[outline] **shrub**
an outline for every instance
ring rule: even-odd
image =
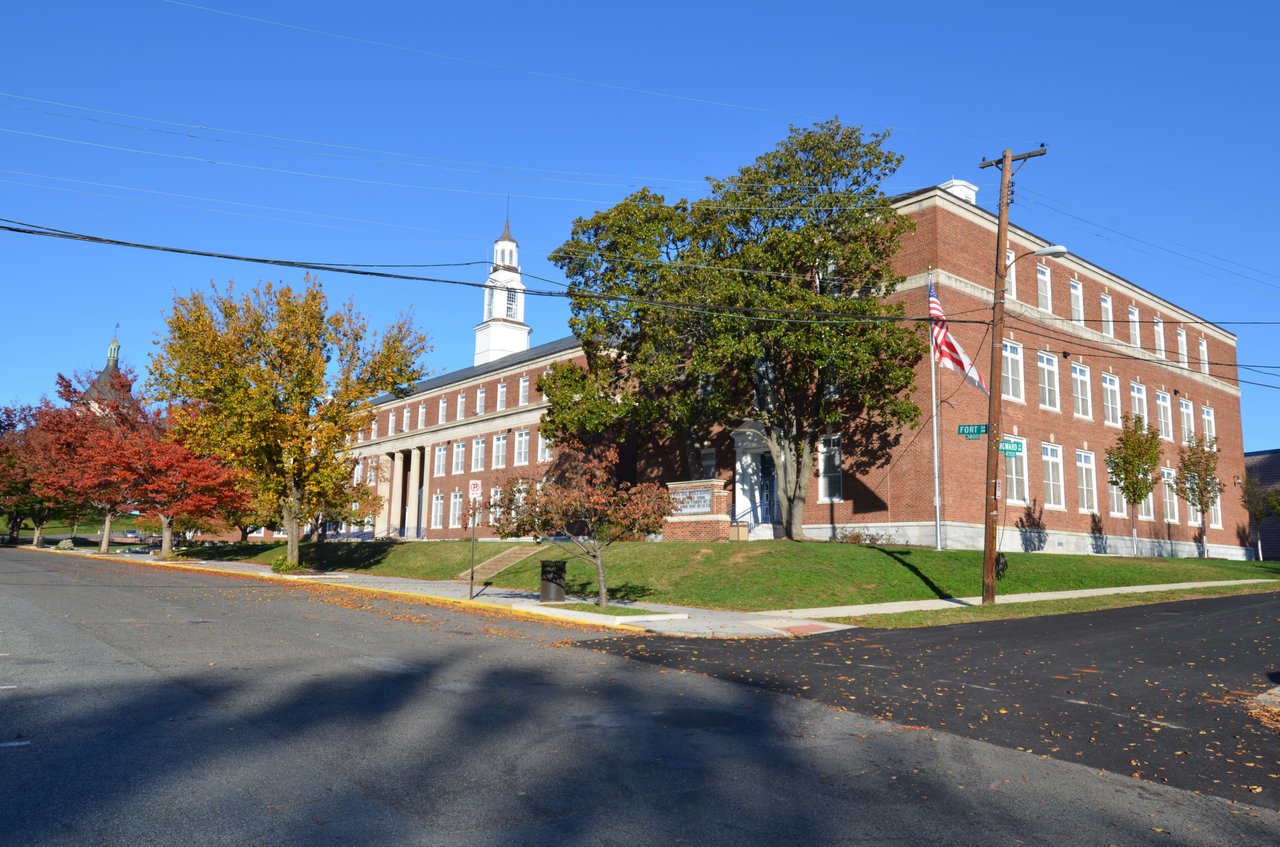
[[[75,548],[74,542],[70,538],[64,539],[58,542],[55,549],[60,550],[74,550]]]

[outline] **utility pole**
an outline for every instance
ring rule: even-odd
[[[1043,145],[1038,149],[1016,155],[1006,148],[1000,160],[983,161],[979,168],[1000,167],[1001,180],[993,298],[991,374],[987,440],[986,485],[984,535],[982,605],[995,603],[997,527],[1000,511],[1000,475],[1001,463],[1003,355],[1002,350],[1006,276],[1008,268],[1006,257],[1011,183],[1014,163],[1043,155],[1048,152]]]

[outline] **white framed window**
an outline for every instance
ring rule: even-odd
[[[438,423],[443,424],[447,421],[448,413],[448,399],[443,396],[439,398],[438,405]]]
[[[501,487],[494,487],[490,489],[489,523],[491,526],[496,524],[501,512],[497,504],[501,491]]]
[[[1183,443],[1190,443],[1195,435],[1195,425],[1194,408],[1192,402],[1186,399],[1181,399],[1179,404],[1181,423],[1182,439]]]
[[[421,429],[426,427],[426,404],[424,402],[419,404],[417,418],[417,428]]]
[[[1198,343],[1198,349],[1200,361],[1200,368],[1202,373],[1209,374],[1210,367],[1207,340],[1201,336]]]
[[[486,440],[482,438],[473,439],[471,469],[474,473],[485,469],[485,454]]]
[[[466,397],[465,393],[459,393],[457,397],[456,406],[456,420],[463,420],[465,416]]]
[[[501,411],[507,407],[507,385],[504,380],[497,385],[495,402],[496,404],[496,410]]]
[[[476,394],[476,414],[481,415],[485,413],[486,397],[487,391],[485,387],[478,387]]]
[[[842,500],[842,458],[840,436],[822,436],[819,442],[819,502],[837,502]]]
[[[1155,355],[1161,358],[1166,358],[1166,351],[1164,331],[1164,322],[1158,317],[1154,317],[1152,321],[1153,345]]]
[[[461,491],[456,490],[451,493],[450,500],[449,528],[460,528],[462,524],[463,500],[463,495]]]
[[[1213,528],[1222,529],[1222,516],[1220,504],[1220,497],[1215,497],[1211,502],[1209,513],[1209,526]]]
[[[439,444],[434,447],[434,463],[433,474],[436,478],[445,475],[447,449],[445,444]]]
[[[394,410],[389,410],[388,417],[387,435],[392,437],[396,432],[396,414]]]
[[[1047,312],[1052,312],[1051,272],[1049,267],[1045,265],[1039,264],[1036,266],[1037,274],[1037,304],[1040,309]]]
[[[506,467],[507,442],[507,436],[504,432],[503,434],[496,434],[493,438],[493,446],[494,450],[493,454],[492,463],[493,468],[502,468]]]
[[[1076,450],[1076,460],[1078,487],[1078,496],[1079,512],[1084,513],[1095,513],[1097,509],[1096,486],[1096,470],[1094,453],[1088,451]]]
[[[1071,321],[1079,325],[1084,325],[1084,309],[1083,286],[1082,282],[1078,280],[1071,280],[1069,284],[1070,294],[1070,301]]]
[[[1154,510],[1154,491],[1150,491],[1138,505],[1138,516],[1139,520],[1150,521],[1154,521],[1155,517]]]
[[[1022,504],[1027,503],[1027,469],[1025,449],[1026,439],[1005,435],[1004,440],[1019,443],[1023,449],[1019,452],[1005,455],[1004,459],[1005,471],[1005,485],[1006,499],[1009,503]]]
[[[1005,339],[1002,343],[1003,366],[1002,379],[1002,397],[1024,403],[1022,355],[1022,345]]]
[[[407,406],[403,408],[402,415],[402,423],[401,427],[402,431],[408,431],[410,428],[410,407]]]
[[[551,461],[553,457],[552,443],[550,438],[544,438],[543,434],[539,431],[538,436],[538,455],[537,462],[544,463]]]
[[[1115,333],[1114,318],[1112,304],[1112,297],[1108,294],[1104,293],[1100,295],[1101,329],[1102,333],[1114,339]]]
[[[1076,417],[1092,420],[1091,386],[1090,379],[1090,370],[1087,366],[1080,363],[1071,363],[1073,406],[1073,412]]]
[[[377,480],[377,465],[374,459],[367,457],[365,460],[365,478],[366,484],[371,485],[375,484]]]
[[[352,484],[359,484],[363,475],[364,459],[354,461],[353,466]]]
[[[357,443],[363,443],[365,439],[365,433],[362,427],[357,434]]]
[[[1201,410],[1202,422],[1202,436],[1206,443],[1212,445],[1213,449],[1217,450],[1216,437],[1216,422],[1214,409],[1207,406],[1202,406]]]
[[[1061,509],[1065,508],[1062,453],[1061,445],[1049,443],[1042,443],[1042,466],[1044,489],[1044,508]]]
[[[523,406],[529,404],[529,397],[530,379],[528,376],[520,377],[518,392],[518,405]]]
[[[1185,368],[1189,366],[1186,331],[1182,328],[1178,328],[1175,333],[1176,339],[1176,345],[1179,363]]]
[[[529,461],[529,430],[517,430],[515,434],[514,458],[513,463],[516,466],[528,465]]]
[[[1109,482],[1108,486],[1109,492],[1109,512],[1112,517],[1127,517],[1127,503],[1120,487]]]
[[[1197,504],[1187,499],[1187,522],[1190,527],[1199,527],[1201,523],[1201,514]]]
[[[1140,419],[1145,426],[1149,419],[1148,412],[1146,391],[1145,386],[1140,383],[1131,382],[1131,413],[1135,419]]]
[[[377,439],[378,435],[378,416],[375,414],[371,424],[370,439],[373,440]]]
[[[465,455],[466,445],[464,441],[459,440],[453,444],[453,449],[452,474],[460,474],[464,472],[465,468]]]
[[[715,448],[705,448],[700,451],[700,467],[702,475],[701,479],[712,479],[716,478],[717,459]]]
[[[1012,250],[1006,250],[1006,266],[1005,295],[1007,300],[1017,300],[1017,281],[1015,257],[1015,252]]]
[[[1169,394],[1158,390],[1156,394],[1157,418],[1158,429],[1161,438],[1169,441],[1173,441],[1173,427],[1171,398]]]
[[[1179,520],[1178,498],[1176,488],[1176,472],[1171,468],[1161,468],[1163,510],[1166,523],[1176,524]]]
[[[1058,364],[1056,355],[1043,351],[1037,351],[1037,365],[1039,381],[1039,404],[1041,408],[1058,411],[1059,404]]]
[[[1132,346],[1141,348],[1141,331],[1140,312],[1137,306],[1132,305],[1128,307],[1128,312],[1130,335],[1130,342]]]
[[[431,528],[436,529],[441,529],[443,525],[443,520],[444,498],[443,493],[437,492],[432,495],[431,519]]]
[[[1122,423],[1121,400],[1118,376],[1111,374],[1102,374],[1101,379],[1103,399],[1104,423],[1109,426],[1120,427]]]

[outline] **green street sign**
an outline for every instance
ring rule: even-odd
[[[957,433],[968,438],[975,438],[988,432],[988,424],[963,424],[957,426]]]
[[[1021,442],[1002,439],[999,443],[999,449],[1007,456],[1016,455],[1022,453],[1022,446]]]

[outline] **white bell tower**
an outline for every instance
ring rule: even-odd
[[[474,365],[480,365],[529,349],[530,327],[524,323],[525,291],[518,262],[518,244],[511,235],[508,219],[501,236],[494,242],[493,264],[485,288],[483,322],[475,327],[476,339]]]

